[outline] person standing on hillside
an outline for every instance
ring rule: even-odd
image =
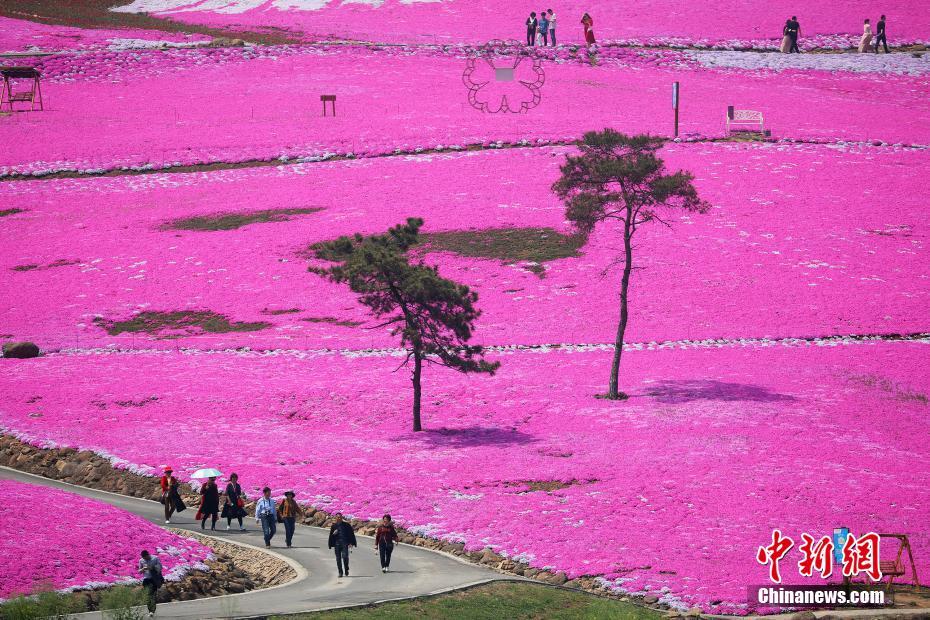
[[[549,26],[549,35],[550,45],[555,48],[556,44],[556,16],[551,8],[547,10]]]
[[[787,32],[791,40],[791,46],[789,51],[792,53],[801,53],[798,44],[798,40],[801,35],[801,28],[796,16],[792,16],[786,25]]]
[[[200,488],[201,502],[200,509],[197,513],[201,520],[201,529],[205,529],[205,524],[208,517],[212,517],[211,530],[215,530],[215,526],[218,520],[219,506],[219,492],[215,477],[209,477],[207,482]]]
[[[391,515],[385,514],[376,531],[375,542],[375,547],[379,554],[382,572],[385,573],[389,572],[390,562],[395,542],[399,540],[397,533],[392,521]]]
[[[595,44],[595,38],[593,32],[593,18],[588,13],[584,13],[581,21],[584,31],[584,37],[586,44],[590,46]]]
[[[526,21],[527,31],[527,45],[531,47],[535,45],[538,23],[535,12],[531,12]]]
[[[549,21],[546,12],[542,11],[539,18],[539,34],[542,41],[541,46],[548,46],[548,41]]]
[[[180,496],[179,489],[179,481],[173,475],[173,469],[169,466],[165,466],[160,482],[162,493],[161,501],[164,505],[165,519],[165,524],[171,524],[170,518],[174,513],[183,511],[186,507]]]
[[[886,36],[886,16],[882,14],[876,25],[876,36],[874,45],[875,47],[875,52],[878,53],[878,46],[880,42],[883,46],[885,54],[889,53]]]
[[[870,23],[870,21],[867,17],[864,21],[863,34],[860,40],[858,48],[858,53],[863,53],[872,51],[872,47],[871,43],[873,35]]]
[[[335,523],[331,526],[328,544],[329,548],[334,549],[340,579],[344,576],[349,576],[349,547],[357,547],[356,537],[353,528],[343,520],[343,515],[340,513],[335,515]]]
[[[141,552],[141,558],[138,564],[138,569],[143,578],[142,583],[146,593],[146,602],[149,617],[154,617],[157,604],[157,591],[164,584],[163,571],[163,567],[158,557],[150,555],[146,549]]]
[[[302,514],[301,509],[294,499],[295,495],[294,491],[287,491],[284,498],[279,505],[277,509],[277,513],[284,525],[285,533],[286,546],[291,548],[296,522],[296,518]]]
[[[227,519],[227,530],[231,529],[232,518],[236,518],[238,522],[240,531],[245,531],[243,524],[243,518],[246,514],[244,507],[245,497],[242,491],[241,486],[238,482],[238,474],[232,473],[228,484],[225,490],[225,501],[222,509],[221,516]]]
[[[266,486],[263,490],[263,496],[256,505],[255,510],[255,514],[256,522],[261,524],[266,548],[271,546],[271,541],[276,533],[276,509],[274,501],[271,498],[271,489]]]
[[[783,38],[780,47],[780,53],[787,53],[791,52],[792,40],[789,29],[791,21],[789,18],[783,27]]]

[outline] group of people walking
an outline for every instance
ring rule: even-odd
[[[220,516],[227,519],[227,530],[231,530],[233,519],[237,521],[240,531],[246,531],[244,524],[246,496],[239,483],[237,473],[232,473],[223,493],[220,493],[215,477],[209,477],[200,489],[200,504],[195,518],[201,522],[201,529],[206,529],[207,519],[211,521],[211,530],[215,530]],[[298,517],[302,518],[303,512],[295,499],[295,491],[286,491],[281,502],[275,502],[271,496],[271,489],[266,486],[255,506],[255,520],[261,527],[266,548],[270,547],[279,523],[284,525],[286,547],[291,548]],[[358,546],[354,530],[338,513],[330,529],[328,545],[335,553],[339,577],[349,576],[349,548]],[[165,523],[170,524],[173,515],[187,509],[179,492],[180,484],[171,467],[165,467],[160,481],[161,491],[161,502],[164,506]],[[385,513],[377,528],[375,538],[375,550],[379,555],[382,572],[389,572],[391,557],[398,535],[390,515]],[[149,573],[151,567],[146,555],[142,555]],[[220,511],[221,496],[225,499]],[[155,593],[160,584],[152,592],[152,601]]]
[[[865,19],[863,29],[863,33],[858,48],[859,53],[873,52],[878,54],[880,42],[882,44],[885,54],[890,53],[887,45],[885,15],[881,15],[879,21],[877,22],[873,41],[873,31],[870,23],[870,19]]]
[[[886,35],[886,16],[882,14],[873,33],[870,19],[865,19],[863,29],[858,48],[859,53],[873,52],[878,53],[880,43],[883,47],[884,52],[889,53]],[[783,37],[780,48],[781,53],[801,53],[798,44],[798,40],[801,35],[801,28],[796,15],[786,21],[783,30]]]
[[[357,547],[357,540],[353,529],[350,524],[345,521],[342,514],[336,514],[334,523],[330,529],[328,547],[334,550],[339,578],[349,575],[349,560],[350,548]],[[376,530],[375,539],[375,550],[379,556],[381,569],[383,573],[389,572],[391,559],[395,544],[399,539],[391,515],[384,514]]]
[[[538,44],[542,46],[556,46],[557,17],[551,8],[547,10],[543,11],[542,10],[538,18],[536,12],[531,12],[526,21],[527,31],[527,46],[534,46]]]

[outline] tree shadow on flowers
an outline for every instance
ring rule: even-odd
[[[701,400],[726,401],[787,402],[796,400],[793,396],[775,393],[763,387],[750,384],[731,383],[712,380],[683,380],[671,381],[660,382],[648,388],[644,393],[660,402],[668,404],[679,404]]]
[[[450,428],[427,429],[420,433],[415,433],[415,438],[423,442],[427,448],[465,448],[488,447],[507,447],[529,444],[538,441],[535,437],[514,429],[473,426],[461,428]]]

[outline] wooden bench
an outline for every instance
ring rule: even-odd
[[[764,124],[763,115],[760,111],[746,110],[737,110],[732,106],[728,107],[726,122],[726,131],[728,136],[735,128],[740,129],[746,128],[752,131],[756,131],[756,126],[759,133],[764,133]]]
[[[0,111],[6,105],[12,113],[14,109],[14,103],[22,102],[31,104],[31,110],[35,110],[37,102],[40,110],[44,110],[40,84],[40,72],[32,67],[23,67],[0,67],[0,77],[2,77],[2,86],[0,86]],[[29,80],[30,90],[14,91],[14,85],[13,80]]]

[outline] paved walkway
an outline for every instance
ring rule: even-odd
[[[359,547],[353,550],[350,559],[351,577],[338,579],[334,556],[327,547],[328,529],[298,525],[291,549],[284,547],[283,526],[279,526],[279,533],[272,542],[272,552],[288,561],[298,572],[297,579],[285,585],[239,594],[159,605],[157,617],[200,619],[250,617],[268,614],[295,613],[428,595],[507,577],[492,570],[462,561],[450,555],[403,544],[395,547],[390,574],[382,574],[371,537],[358,536]],[[62,489],[105,502],[143,517],[164,527],[163,507],[156,502],[80,487],[0,466],[0,479],[8,479]],[[225,531],[225,520],[220,520],[217,532],[206,532],[226,541],[265,550],[260,528],[251,517],[245,524],[249,532]],[[171,528],[200,532],[200,523],[193,520],[193,509],[172,520]],[[79,614],[81,618],[100,618],[100,613]]]

